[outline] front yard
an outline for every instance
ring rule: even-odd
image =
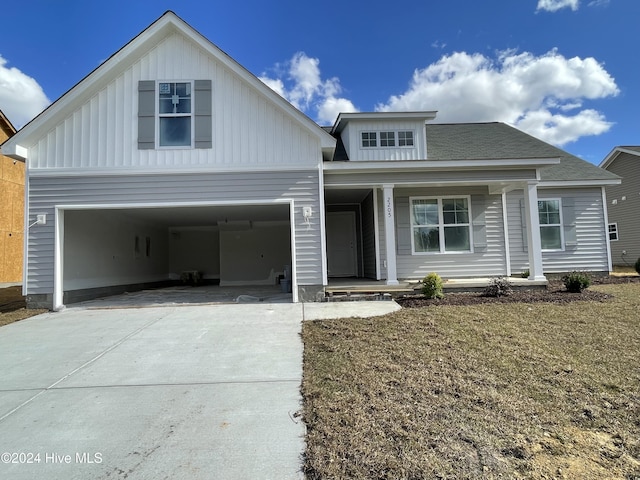
[[[439,305],[405,309],[386,317],[304,322],[304,417],[307,427],[306,478],[416,479],[521,478],[640,479],[640,282],[590,287],[601,294],[599,299],[564,303],[491,303],[461,306]]]

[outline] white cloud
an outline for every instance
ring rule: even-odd
[[[0,56],[0,109],[16,128],[20,128],[47,107],[50,103],[42,88],[35,80],[14,67],[9,68],[6,66],[7,60]]]
[[[576,11],[579,6],[579,0],[538,0],[537,11],[543,10],[551,12],[555,12],[561,9],[566,8],[571,8],[571,10]]]
[[[560,146],[586,135],[596,135],[607,131],[611,126],[602,114],[588,109],[578,111],[573,115],[568,114],[581,108],[585,100],[599,99],[617,95],[618,91],[615,81],[604,68],[593,58],[564,58],[555,49],[541,56],[509,50],[502,52],[493,60],[480,54],[459,52],[446,56],[425,68],[416,70],[408,89],[403,94],[392,96],[385,104],[379,104],[376,109],[382,111],[439,110],[437,121],[442,122],[467,122],[502,121],[513,125],[546,141]]]
[[[310,57],[303,52],[298,52],[287,62],[283,65],[277,65],[274,69],[276,79],[263,74],[260,78],[263,82],[290,102],[297,108],[314,117],[321,124],[332,124],[340,112],[356,112],[356,108],[350,100],[339,96],[342,91],[339,80],[335,77],[323,80],[321,76],[319,65],[319,59]]]

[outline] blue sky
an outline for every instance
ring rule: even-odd
[[[337,4],[286,0],[276,2],[256,1],[138,0],[101,2],[89,0],[24,0],[3,6],[2,39],[0,46],[0,108],[18,129],[166,11],[172,9],[189,24],[320,124],[331,124],[339,111],[438,110],[437,122],[504,121],[598,165],[615,145],[640,145],[640,62],[636,61],[640,43],[636,30],[640,14],[639,0],[534,0],[360,1],[344,1]]]

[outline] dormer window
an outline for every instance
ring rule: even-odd
[[[410,130],[403,130],[399,131],[364,131],[360,132],[361,138],[361,148],[381,148],[414,147],[414,131]]]
[[[399,131],[398,134],[398,144],[400,147],[407,146],[414,146],[413,131]]]
[[[361,135],[362,147],[365,148],[377,147],[377,133],[375,132],[361,132]]]
[[[388,132],[380,132],[380,146],[383,147],[394,147],[395,145],[395,132],[391,131],[386,131]]]

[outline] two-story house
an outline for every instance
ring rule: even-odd
[[[333,277],[358,277],[380,281],[391,286],[435,271],[447,278],[519,274],[528,268],[531,283],[545,283],[545,273],[575,270],[609,271],[604,186],[619,182],[617,177],[502,123],[437,125],[436,112],[342,113],[332,127],[320,127],[174,14],[169,11],[83,79],[1,147],[4,154],[28,162],[27,210],[29,224],[24,289],[30,305],[57,309],[81,299],[178,281],[184,272],[198,271],[205,280],[226,285],[274,285],[283,275],[292,278],[292,301],[318,301]]]

